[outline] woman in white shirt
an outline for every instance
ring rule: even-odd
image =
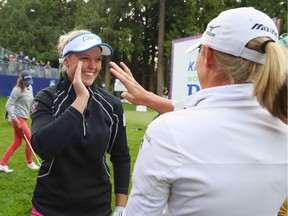
[[[139,215],[208,216],[212,215],[231,216],[252,216],[256,215],[267,216],[276,215],[287,194],[287,50],[276,43],[278,39],[278,30],[269,16],[253,8],[238,8],[225,11],[221,13],[209,23],[198,44],[188,49],[188,53],[198,47],[199,53],[196,64],[198,76],[201,86],[201,90],[182,100],[177,102],[165,99],[145,90],[134,79],[130,70],[121,62],[123,70],[114,63],[110,63],[111,71],[126,87],[128,92],[121,93],[123,97],[134,103],[148,106],[163,114],[151,123],[146,131],[134,169],[133,176],[133,184],[124,215],[129,216]]]

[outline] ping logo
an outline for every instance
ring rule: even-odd
[[[269,32],[275,36],[277,36],[277,32],[273,31],[275,30],[270,28],[266,26],[265,26],[262,24],[257,23],[250,29],[253,29],[265,31]]]
[[[84,35],[83,38],[83,42],[92,41],[90,40],[95,40],[99,43],[101,43],[101,39],[97,36],[95,35]]]

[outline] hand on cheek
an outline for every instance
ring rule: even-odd
[[[81,70],[83,62],[81,61],[80,60],[77,64],[75,71],[73,80],[73,84],[81,81],[82,83],[81,76]]]
[[[89,93],[87,89],[83,83],[82,80],[81,75],[81,71],[83,62],[81,61],[79,61],[77,65],[77,67],[75,71],[73,80],[73,84],[77,97],[80,96],[78,97],[84,96],[89,97]]]

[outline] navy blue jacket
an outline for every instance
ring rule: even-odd
[[[33,206],[41,213],[48,216],[68,215],[71,216],[95,216],[99,215],[103,216],[110,215],[111,211],[111,193],[110,172],[106,162],[106,153],[110,154],[110,160],[113,164],[114,178],[114,187],[115,193],[127,194],[128,190],[130,175],[130,158],[129,149],[127,143],[125,122],[122,104],[119,99],[94,85],[89,87],[90,96],[85,113],[83,115],[74,108],[70,106],[76,98],[76,96],[72,83],[65,79],[54,86],[41,90],[36,96],[33,103],[31,116],[32,120],[32,145],[36,153],[40,156],[43,161],[38,177],[32,200]]]

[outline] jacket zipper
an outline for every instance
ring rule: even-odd
[[[87,123],[85,117],[83,117],[83,134],[85,138],[86,136],[86,129]]]
[[[87,131],[87,121],[85,116],[86,112],[86,109],[83,114],[83,133],[84,137],[86,137]]]

